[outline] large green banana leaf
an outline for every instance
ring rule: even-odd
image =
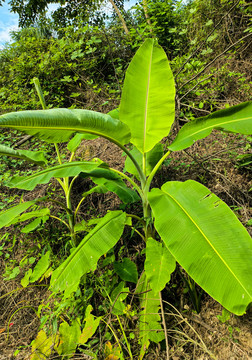
[[[22,159],[27,161],[32,162],[39,165],[45,165],[47,162],[43,152],[39,151],[40,152],[36,152],[25,150],[15,150],[9,147],[2,145],[0,145],[0,155],[8,156]]]
[[[49,182],[52,177],[60,178],[72,176],[75,176],[79,174],[83,171],[89,172],[101,165],[101,162],[96,162],[94,161],[90,162],[85,161],[81,162],[74,162],[66,163],[45,169],[28,176],[14,176],[7,185],[13,188],[18,188],[26,190],[32,190],[39,184],[44,184]]]
[[[252,101],[250,101],[222,110],[213,113],[205,117],[199,118],[184,125],[179,132],[177,136],[173,142],[169,147],[170,150],[175,151],[181,150],[191,146],[194,142],[207,136],[211,133],[213,129],[217,129],[226,131],[231,132],[244,134],[248,135],[252,134]]]
[[[132,137],[131,141],[141,153],[145,153],[151,150],[163,137],[167,136],[174,120],[175,104],[174,100],[175,96],[175,89],[173,76],[165,52],[157,43],[154,39],[147,39],[137,52],[129,65],[124,82],[119,112],[119,119],[128,125],[131,131]]]
[[[148,196],[155,219],[155,226],[166,246],[178,262],[201,287],[230,311],[238,315],[244,314],[248,305],[252,300],[252,240],[248,233],[227,205],[205,187],[197,182],[191,180],[184,182],[169,182],[163,185],[161,189],[153,189]]]
[[[12,220],[18,216],[20,214],[25,211],[30,207],[35,204],[36,200],[31,201],[25,202],[6,210],[0,212],[0,229],[5,226],[8,226],[8,224],[11,224]]]
[[[79,284],[80,278],[89,271],[94,271],[100,257],[110,250],[117,242],[120,238],[123,232],[126,219],[126,214],[121,211],[113,211],[106,214],[102,220],[97,225],[81,242],[78,246],[64,262],[53,272],[51,280],[51,287],[53,291],[65,291],[66,295],[67,290],[72,288]]]
[[[55,143],[68,141],[71,135],[78,133],[87,133],[104,137],[113,142],[120,142],[122,145],[128,143],[130,139],[130,132],[127,125],[115,119],[108,115],[93,111],[77,109],[51,109],[49,110],[32,110],[8,113],[0,116],[0,128],[3,127],[13,128],[38,137],[49,142],[53,142]]]

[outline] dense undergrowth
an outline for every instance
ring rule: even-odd
[[[141,290],[135,291],[144,266],[145,246],[141,238],[142,210],[138,202],[127,202],[119,193],[119,198],[111,192],[111,186],[92,193],[93,181],[86,178],[78,178],[72,189],[72,208],[78,208],[77,240],[70,236],[67,210],[61,207],[65,195],[55,178],[49,185],[40,184],[31,192],[6,187],[12,175],[28,175],[38,168],[36,164],[27,168],[26,162],[3,156],[1,160],[0,184],[1,188],[0,209],[5,210],[14,204],[43,198],[41,208],[51,211],[43,210],[34,222],[24,216],[20,221],[0,230],[0,247],[2,282],[0,301],[6,310],[1,319],[2,348],[6,357],[24,359],[29,356],[33,359],[58,358],[137,359],[143,341],[139,337],[139,321],[142,308]],[[147,21],[141,4],[124,14],[130,35],[124,33],[120,22],[116,17],[101,26],[89,26],[77,23],[60,28],[51,22],[46,25],[48,31],[41,31],[41,26],[25,28],[13,35],[13,42],[0,51],[0,113],[19,110],[37,109],[42,108],[32,81],[35,76],[39,78],[48,108],[82,108],[106,113],[119,105],[125,72],[133,56],[146,37],[156,36],[167,54],[176,83],[176,119],[171,134],[161,142],[166,148],[183,124],[212,112],[249,100],[251,96],[251,18],[249,14],[251,7],[246,1],[226,1],[194,0],[188,6],[171,1],[163,2],[149,2],[149,21]],[[200,141],[181,153],[174,153],[165,163],[153,185],[159,187],[168,180],[196,180],[205,185],[231,207],[251,234],[251,136],[227,134],[214,132],[206,142]],[[167,337],[160,330],[149,346],[149,359],[179,359],[222,358],[217,347],[212,349],[209,332],[201,336],[202,328],[194,328],[195,323],[208,330],[217,344],[217,337],[213,330],[207,328],[209,317],[197,318],[197,314],[212,300],[186,273],[178,264],[169,283],[162,292],[165,322],[158,331],[165,327]],[[77,290],[69,296],[59,295],[53,296],[49,289],[50,275],[73,251],[73,241],[78,242],[97,225],[98,219],[106,215],[108,210],[119,211],[124,210],[135,216],[118,243],[99,260],[96,271],[84,275]],[[105,140],[83,140],[75,155],[78,162],[98,158],[123,172],[125,155]],[[45,151],[52,165],[56,165],[57,153],[54,147],[34,138],[29,139],[15,130],[2,129],[0,134],[1,144],[8,146],[18,145],[20,149]],[[218,307],[219,323],[227,324],[223,342],[238,343],[237,359],[250,358],[252,350],[239,339],[239,321],[230,313]],[[63,143],[59,149],[63,164],[72,154]],[[89,195],[86,201],[82,201],[83,192]],[[29,325],[24,332],[19,323]],[[233,346],[230,351],[236,354]]]

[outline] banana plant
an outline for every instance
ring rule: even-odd
[[[161,188],[151,188],[152,180],[164,162],[172,152],[186,149],[196,141],[209,135],[213,129],[248,135],[252,135],[252,102],[248,102],[216,112],[186,124],[180,130],[165,152],[160,141],[171,132],[175,114],[175,84],[166,54],[154,39],[147,39],[136,53],[127,70],[119,108],[105,114],[84,110],[57,109],[15,112],[0,116],[0,127],[17,129],[49,142],[58,143],[87,134],[104,137],[119,147],[126,155],[125,172],[121,172],[99,161],[94,168],[87,164],[79,171],[82,165],[72,163],[68,175],[76,176],[80,173],[87,177],[106,180],[118,178],[123,184],[125,179],[138,194],[143,206],[143,232],[139,232],[140,238],[146,245],[146,258],[143,272],[140,277],[136,289],[141,299],[141,312],[139,316],[139,338],[141,345],[139,358],[142,359],[151,341],[158,342],[164,338],[159,315],[159,305],[160,293],[168,283],[177,261],[193,280],[228,310],[238,315],[244,314],[252,299],[252,239],[231,210],[224,202],[203,185],[195,181],[169,181],[163,184]],[[66,296],[76,289],[82,276],[87,272],[95,270],[98,259],[116,244],[122,234],[124,225],[129,224],[128,217],[123,211],[113,211],[108,213],[80,243],[66,260],[52,273],[51,286],[52,291],[64,291]],[[25,184],[29,184],[29,177],[12,179],[11,186],[28,189]],[[44,181],[44,175],[31,182],[33,186]],[[55,168],[53,175],[57,177],[64,176],[59,168]]]

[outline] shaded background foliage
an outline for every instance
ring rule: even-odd
[[[212,0],[193,0],[186,3],[174,0],[149,0],[147,6],[147,16],[142,3],[138,3],[125,12],[123,1],[117,1],[116,5],[124,18],[129,34],[125,32],[115,10],[109,18],[104,10],[105,3],[98,1],[57,1],[60,7],[52,13],[52,18],[48,18],[46,11],[47,5],[56,1],[29,1],[13,0],[8,3],[12,11],[19,14],[21,29],[12,33],[12,43],[7,45],[0,52],[0,111],[38,108],[39,104],[31,82],[34,76],[39,77],[49,107],[81,107],[101,111],[105,111],[117,105],[125,70],[136,49],[146,37],[155,36],[166,51],[171,62],[173,71],[176,77],[178,96],[178,113],[183,120],[192,119],[196,115],[221,108],[226,104],[231,105],[248,100],[251,87],[250,77],[251,33],[251,6],[248,1]]]

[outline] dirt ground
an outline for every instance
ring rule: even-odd
[[[168,359],[175,360],[190,359],[205,360],[209,359],[228,360],[245,360],[252,359],[252,309],[248,309],[247,313],[240,317],[229,313],[225,319],[222,306],[206,294],[202,294],[201,309],[199,315],[195,312],[187,294],[178,289],[176,294],[177,298],[164,299],[164,309],[166,316],[169,347],[169,357],[161,345],[152,344],[149,353],[145,358],[149,360]],[[171,159],[163,167],[153,186],[160,185],[168,180],[181,180],[193,179],[202,183],[228,204],[247,228],[252,235],[252,227],[246,225],[252,216],[252,194],[250,190],[252,185],[251,165],[241,166],[239,155],[251,154],[251,148],[245,137],[240,135],[225,134],[215,131],[208,138],[197,142],[188,150],[172,154]],[[1,276],[0,283],[0,360],[20,359],[29,359],[31,342],[36,336],[40,322],[36,314],[39,304],[49,296],[47,282],[39,283],[24,289],[20,284],[20,276],[12,280],[7,281]],[[123,167],[123,160],[121,152],[105,140],[97,139],[92,142],[83,142],[82,149],[85,153],[86,158],[98,157],[121,171]],[[108,194],[106,199],[98,200],[94,198],[96,209],[102,210],[107,202],[109,209],[118,207],[120,202],[112,194]],[[27,249],[21,243],[17,242],[15,250],[15,256],[21,259]],[[4,274],[5,262],[1,255],[0,272]],[[86,355],[76,354],[72,359],[88,359]],[[39,190],[41,195],[44,190],[43,185]],[[16,349],[20,349],[19,353],[14,356]],[[85,207],[81,210],[85,213]],[[60,357],[52,357],[56,359]]]

